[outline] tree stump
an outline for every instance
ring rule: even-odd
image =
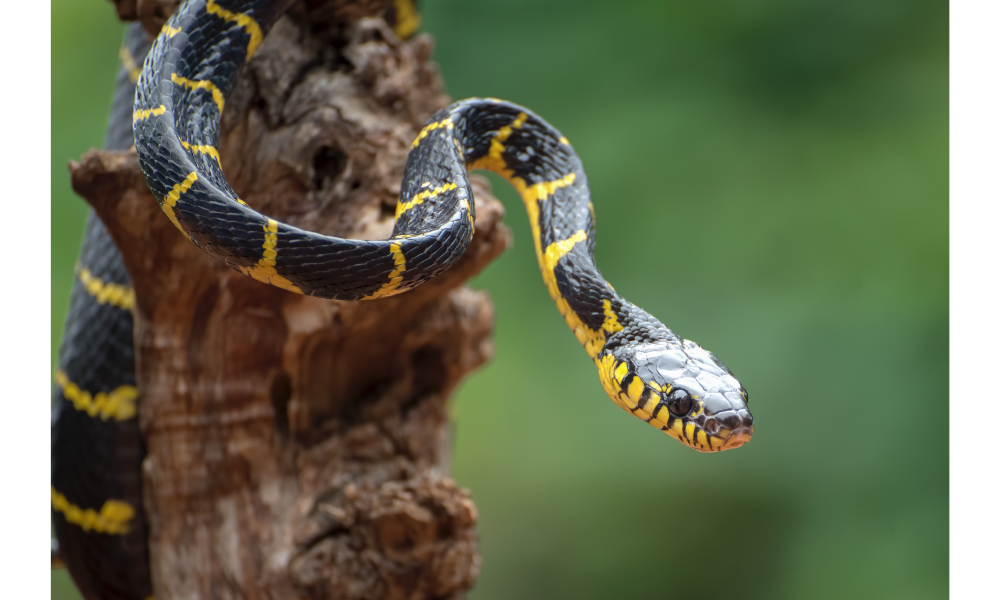
[[[301,296],[259,283],[210,258],[183,236],[160,210],[141,176],[134,150],[119,152],[90,151],[71,166],[73,188],[93,206],[123,253],[135,290],[135,343],[141,426],[149,452],[143,465],[144,503],[150,522],[149,543],[155,595],[159,600],[182,598],[461,598],[479,574],[475,507],[467,493],[448,479],[448,399],[459,380],[491,358],[493,310],[487,295],[462,285],[505,249],[510,235],[501,222],[503,211],[483,178],[473,177],[477,219],[474,239],[459,264],[412,292],[370,302],[340,302]],[[424,34],[402,42],[384,20],[384,2],[341,2],[298,2],[277,22],[227,98],[220,142],[221,165],[234,189],[254,208],[296,226],[343,237],[388,239],[409,145],[430,115],[450,102],[431,57],[432,39]],[[118,13],[142,19],[147,31],[156,32],[177,2],[121,0]]]

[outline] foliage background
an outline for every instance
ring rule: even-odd
[[[724,359],[750,392],[757,434],[749,446],[717,455],[698,455],[626,415],[605,397],[592,366],[564,326],[539,279],[525,216],[513,191],[494,177],[517,243],[474,283],[490,291],[497,307],[496,358],[458,392],[454,476],[472,491],[480,511],[483,572],[471,599],[582,597],[586,598],[943,598],[947,593],[947,182],[947,3],[930,0],[739,0],[687,1],[499,0],[490,3],[426,0],[422,28],[437,38],[436,55],[452,97],[497,96],[527,105],[559,127],[574,144],[588,172],[599,222],[598,264],[617,290]],[[52,359],[55,364],[86,207],[70,190],[66,162],[102,142],[123,27],[108,4],[91,0],[52,0]],[[52,573],[53,599],[77,598],[64,571]]]

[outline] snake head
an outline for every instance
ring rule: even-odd
[[[753,419],[747,407],[748,393],[723,363],[711,353],[690,340],[673,340],[626,344],[603,352],[596,360],[604,388],[614,402],[632,414],[663,431],[688,446],[703,452],[719,451],[740,447],[752,437]]]

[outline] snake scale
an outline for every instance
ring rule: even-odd
[[[699,452],[738,448],[750,439],[754,427],[746,390],[718,358],[690,340],[682,339],[648,313],[623,298],[603,278],[594,261],[594,209],[582,165],[567,138],[530,110],[502,100],[473,98],[453,104],[436,113],[414,139],[407,161],[392,236],[386,240],[342,239],[300,229],[265,216],[244,203],[224,179],[217,150],[220,117],[239,70],[249,60],[291,0],[189,0],[182,3],[149,48],[144,31],[134,23],[127,30],[105,149],[125,149],[134,141],[145,180],[169,220],[199,248],[243,274],[293,293],[346,300],[378,299],[408,291],[447,269],[463,254],[475,231],[475,205],[467,171],[484,168],[502,176],[517,190],[525,204],[543,280],[560,313],[597,367],[604,390],[618,406]],[[85,598],[142,599],[152,596],[139,471],[144,451],[136,420],[139,396],[135,378],[132,339],[132,290],[121,257],[99,219],[92,212],[88,220],[54,387],[52,438],[52,502],[54,523],[61,555]],[[149,53],[140,71],[137,58]],[[399,32],[403,13],[394,14]]]

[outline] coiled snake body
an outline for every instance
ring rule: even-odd
[[[131,119],[140,166],[153,195],[173,224],[201,249],[248,276],[295,293],[348,300],[374,299],[402,293],[437,275],[460,257],[474,234],[475,205],[466,171],[483,168],[500,174],[517,189],[527,208],[532,236],[543,279],[562,316],[597,367],[602,386],[617,405],[700,452],[741,447],[753,433],[746,392],[727,367],[711,353],[677,335],[645,311],[624,299],[603,279],[594,262],[594,209],[581,163],[566,138],[538,116],[515,104],[493,99],[464,99],[436,113],[415,139],[407,161],[392,236],[389,240],[347,240],[302,230],[270,218],[247,206],[229,186],[218,163],[219,122],[226,98],[242,65],[253,55],[271,25],[289,4],[289,0],[189,0],[180,6],[155,41],[138,79]],[[85,594],[105,598],[144,598],[150,593],[138,471],[142,445],[134,421],[136,393],[131,354],[120,362],[120,371],[99,381],[117,381],[119,387],[101,392],[86,384],[87,365],[70,370],[77,302],[95,302],[96,296],[76,290],[58,380],[53,429],[53,508],[57,535],[73,577]],[[71,471],[83,458],[73,455],[73,439],[100,435],[87,443],[109,448],[105,461],[81,468],[102,472],[87,487]],[[94,407],[99,396],[111,407],[110,392],[125,390],[130,410],[103,417]],[[128,285],[119,257],[117,274],[88,272],[91,280]],[[131,314],[117,306],[122,338],[131,334]],[[88,246],[81,256],[81,274],[87,266]],[[89,393],[90,404],[73,401]],[[101,224],[92,217],[87,232]]]

